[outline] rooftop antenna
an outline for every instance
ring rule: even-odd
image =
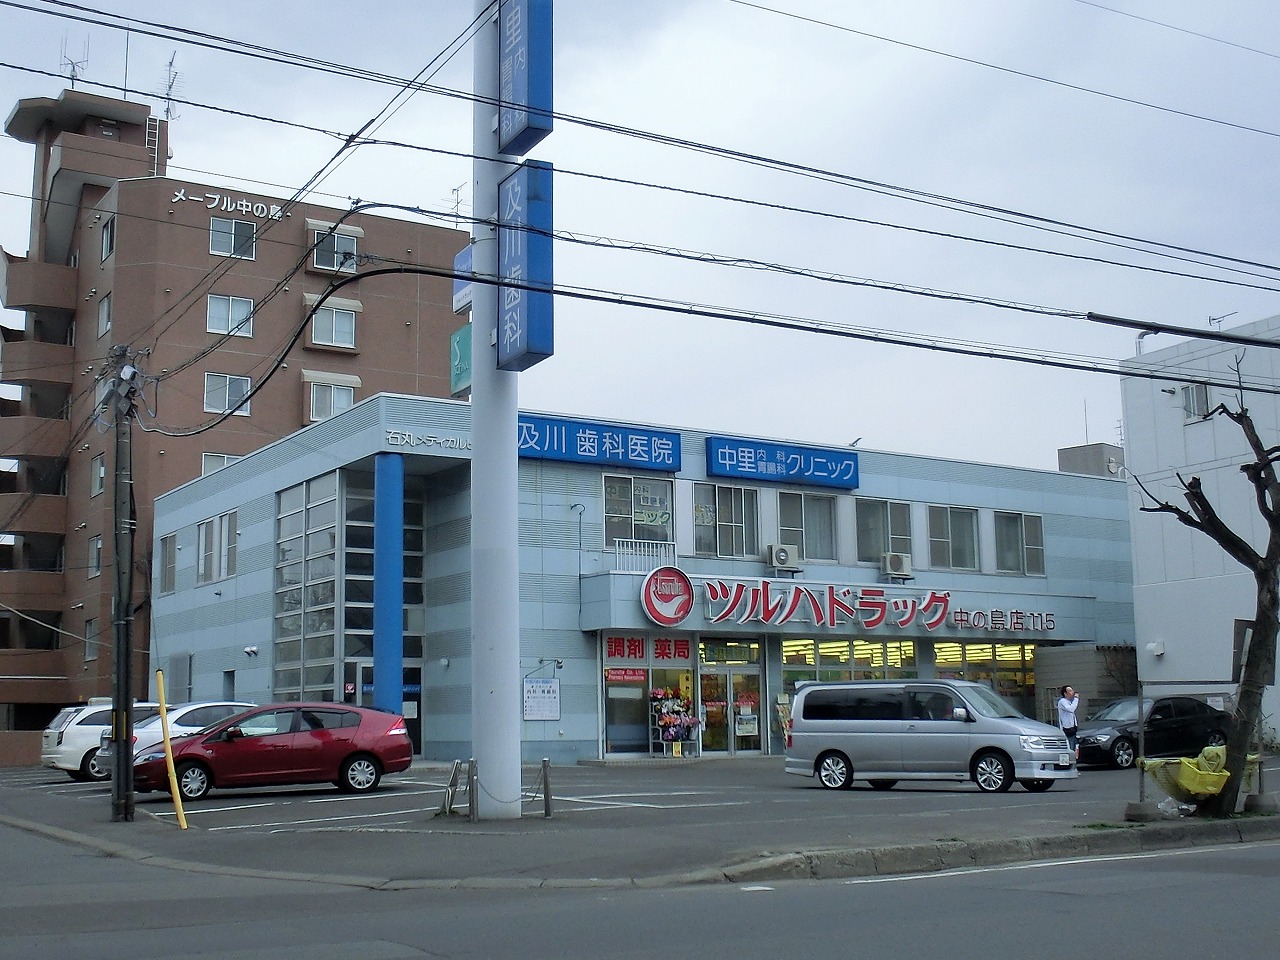
[[[453,201],[453,213],[455,220],[460,217],[461,195],[462,189],[468,184],[465,182],[452,189]]]
[[[164,117],[167,122],[175,121],[178,117],[173,108],[173,95],[181,85],[181,76],[175,69],[176,49],[171,56],[167,66],[165,87],[163,97],[165,101]]]
[[[1239,311],[1234,311],[1230,313],[1216,317],[1210,316],[1208,319],[1209,326],[1216,326],[1220,331],[1221,329],[1222,321],[1227,318],[1236,315]]]
[[[85,39],[82,57],[79,61],[71,59],[67,51],[67,42],[64,34],[61,49],[61,57],[60,68],[65,69],[70,81],[71,88],[75,90],[75,80],[81,76],[87,66],[88,60],[88,38]]]

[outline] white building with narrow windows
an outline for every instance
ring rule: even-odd
[[[1252,488],[1239,466],[1255,459],[1239,426],[1223,416],[1206,416],[1221,403],[1238,409],[1242,398],[1265,445],[1280,444],[1280,399],[1275,394],[1239,391],[1231,385],[1240,382],[1275,390],[1280,383],[1280,349],[1203,340],[1189,340],[1158,350],[1149,350],[1127,362],[1129,369],[1162,373],[1167,379],[1125,378],[1122,389],[1128,470],[1159,499],[1186,507],[1178,477],[1200,477],[1204,491],[1225,523],[1258,549],[1264,551],[1268,534]],[[1183,525],[1169,515],[1141,511],[1152,503],[1130,482],[1130,508],[1134,562],[1134,608],[1139,676],[1151,689],[1216,695],[1228,700],[1235,694],[1243,645],[1248,642],[1256,604],[1254,576],[1206,535]],[[1231,329],[1228,333],[1280,342],[1280,316]],[[1272,686],[1263,698],[1264,735],[1275,741],[1280,699]]]
[[[1037,650],[1068,644],[1128,645],[1133,638],[1128,504],[1123,480],[635,423],[609,422],[525,412],[519,428],[520,658],[523,757],[564,762],[627,755],[780,754],[790,695],[803,680],[881,677],[960,677],[981,680],[1033,711]],[[375,650],[394,649],[402,680],[401,701],[420,755],[436,759],[468,757],[471,749],[470,604],[485,601],[472,593],[469,544],[470,406],[462,402],[382,394],[162,495],[156,502],[152,664],[167,669],[172,697],[372,701]],[[400,637],[375,637],[379,602],[402,608]],[[403,505],[392,524],[377,505],[403,488]],[[381,575],[402,562],[401,583]]]

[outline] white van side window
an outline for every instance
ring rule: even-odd
[[[954,720],[954,712],[955,702],[949,694],[942,692],[917,691],[909,693],[909,718],[921,720]]]
[[[903,718],[904,697],[900,692],[888,690],[860,689],[814,689],[808,692],[803,702],[802,715],[804,719],[815,720],[899,720]]]

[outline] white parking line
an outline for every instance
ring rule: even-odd
[[[278,804],[269,802],[263,803],[230,806],[224,807],[213,807],[184,805],[184,813],[188,816],[213,813],[232,812],[270,807]],[[176,817],[176,810],[165,810],[159,811],[149,810],[147,811],[158,817]]]
[[[371,814],[284,821],[265,823],[231,825],[207,828],[208,832],[261,829],[271,827],[287,827],[305,824],[313,824],[345,821],[433,812],[430,807],[404,809]]]
[[[388,795],[374,791],[366,794],[340,794],[335,796],[311,798],[307,799],[306,803],[322,803],[345,802],[360,800],[379,799]],[[440,792],[437,790],[420,790],[416,791],[396,791],[394,795],[397,798],[402,797],[426,795]]]

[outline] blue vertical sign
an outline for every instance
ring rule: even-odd
[[[553,88],[552,61],[553,54],[552,31],[553,15],[552,0],[501,0],[499,7],[499,102],[498,125],[499,152],[509,156],[524,156],[552,130]]]
[[[507,371],[522,371],[552,355],[554,343],[552,286],[553,282],[552,215],[552,165],[539,161],[526,161],[499,184],[498,200],[499,290],[498,349],[497,368]]]
[[[453,313],[458,314],[465,313],[470,310],[472,302],[473,285],[470,277],[474,271],[473,264],[474,260],[472,247],[469,243],[455,256],[453,266]]]

